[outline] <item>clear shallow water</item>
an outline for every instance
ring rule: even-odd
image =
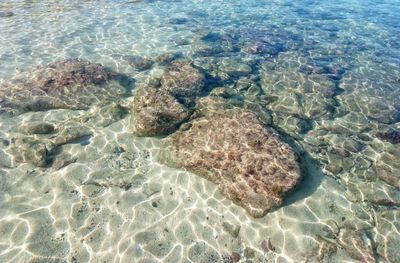
[[[87,1],[80,3],[69,1],[15,1],[0,3],[0,10],[13,12],[13,16],[0,15],[0,84],[20,72],[64,58],[81,57],[133,77],[138,85],[151,75],[160,75],[163,68],[155,66],[150,71],[136,71],[122,56],[135,55],[154,57],[169,52],[180,52],[212,76],[217,76],[224,81],[212,85],[223,85],[241,95],[253,105],[260,102],[253,97],[267,96],[267,103],[262,105],[271,115],[273,126],[297,141],[304,149],[303,161],[308,168],[297,191],[287,198],[284,205],[260,219],[253,219],[242,209],[220,195],[213,184],[193,174],[161,165],[155,160],[161,139],[133,137],[128,116],[103,126],[98,106],[86,111],[57,110],[22,114],[17,116],[0,115],[0,262],[232,262],[239,254],[242,261],[267,262],[399,262],[400,228],[398,224],[400,198],[399,187],[399,144],[394,140],[400,128],[400,23],[399,18],[400,2],[396,1],[235,1]],[[23,137],[20,126],[35,121],[45,121],[61,126],[70,120],[71,125],[80,124],[83,118],[90,119],[86,124],[91,134],[80,141],[63,145],[60,154],[67,154],[75,161],[64,167],[37,168],[29,164],[16,162],[12,152],[13,138]],[[236,83],[250,80],[256,85],[250,90]],[[245,68],[244,63],[252,69],[241,77],[236,68]],[[131,104],[132,96],[122,99],[122,104]],[[274,249],[266,245],[269,239]]]

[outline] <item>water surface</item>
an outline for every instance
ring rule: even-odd
[[[156,65],[150,70],[138,71],[123,56],[139,55],[153,58],[166,53],[176,53],[204,70],[211,79],[209,89],[221,86],[233,91],[251,104],[261,105],[271,118],[271,124],[290,142],[303,149],[301,158],[305,167],[304,180],[295,192],[287,198],[284,205],[262,218],[255,219],[221,195],[213,184],[187,171],[170,168],[157,162],[156,158],[160,145],[160,138],[140,138],[132,135],[129,116],[104,125],[99,115],[102,108],[97,107],[87,110],[54,110],[28,113],[12,116],[0,113],[0,262],[235,262],[239,255],[241,262],[400,262],[399,189],[400,161],[400,2],[395,0],[379,1],[265,1],[261,0],[231,1],[180,0],[170,1],[16,1],[0,2],[0,85],[15,76],[38,66],[68,58],[84,58],[126,75],[135,80],[132,88],[145,82],[149,77],[162,75],[163,67]],[[10,149],[16,138],[23,137],[20,126],[36,121],[46,121],[61,127],[65,122],[81,124],[83,118],[89,118],[90,135],[62,146],[59,153],[75,161],[61,167],[39,168],[27,163],[17,162]],[[126,96],[119,102],[128,106],[134,97]],[[252,87],[241,84],[251,80]]]

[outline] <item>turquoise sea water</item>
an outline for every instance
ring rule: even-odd
[[[21,1],[0,1],[0,262],[400,262],[400,1],[393,0],[381,1],[263,1],[259,0],[219,1],[192,0],[158,1]],[[138,70],[130,64],[127,56],[155,57],[171,52],[189,61],[207,73],[209,89],[222,87],[255,108],[261,108],[272,126],[300,150],[304,169],[302,182],[281,207],[256,220],[220,194],[215,185],[185,170],[170,168],[156,161],[162,139],[133,136],[129,116],[108,120],[104,113],[109,105],[81,110],[61,109],[10,115],[2,108],[2,92],[16,76],[23,76],[33,68],[68,58],[84,58],[130,77],[132,91],[117,102],[129,108],[136,87],[162,74],[164,67],[157,64],[147,70]],[[53,164],[41,169],[19,155],[25,147],[19,141],[33,138],[45,144],[65,128],[82,126],[81,136],[59,147]],[[27,135],[24,127],[41,122],[53,123],[57,130],[49,135]]]

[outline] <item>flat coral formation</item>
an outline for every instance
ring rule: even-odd
[[[136,90],[132,110],[132,124],[135,134],[141,136],[155,136],[168,133],[177,129],[178,125],[189,118],[190,112],[185,106],[181,104],[172,96],[165,91],[161,91],[157,88],[153,87],[141,87]]]
[[[283,196],[295,188],[300,181],[301,175],[296,155],[286,143],[282,142],[274,130],[264,127],[253,112],[242,109],[233,109],[224,111],[217,111],[207,116],[196,119],[191,122],[191,128],[185,131],[179,131],[170,136],[166,140],[160,156],[160,161],[176,167],[185,168],[217,184],[222,194],[244,208],[254,217],[261,217],[273,208],[281,205]]]
[[[127,89],[116,83],[109,85],[109,81],[120,76],[118,74],[111,71],[102,66],[83,59],[67,59],[61,61],[38,67],[17,77],[6,82],[0,86],[0,106],[7,111],[13,111],[17,113],[21,113],[31,111],[40,111],[59,108],[72,109],[85,109],[92,104],[103,102],[109,102],[127,94]]]

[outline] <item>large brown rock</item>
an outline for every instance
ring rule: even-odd
[[[135,96],[132,109],[132,125],[135,134],[139,136],[158,136],[170,133],[177,129],[179,125],[190,117],[191,111],[189,108],[193,107],[196,96],[200,96],[204,86],[204,76],[199,70],[195,68],[189,63],[182,61],[173,61],[166,69],[162,77],[160,87],[151,86],[138,88],[135,92]]]
[[[71,109],[87,109],[90,105],[101,103],[106,104],[116,99],[128,94],[128,90],[122,86],[117,81],[109,82],[109,81],[120,76],[120,75],[107,69],[101,65],[82,59],[68,59],[38,67],[30,71],[18,75],[0,85],[0,105],[3,110],[19,113],[31,111],[39,111],[62,108]]]
[[[141,87],[136,90],[132,110],[132,125],[135,134],[139,136],[156,136],[169,133],[177,129],[178,125],[189,118],[190,112],[185,106],[181,104],[172,96],[168,92],[157,89],[159,88],[149,87]]]
[[[285,194],[293,190],[299,182],[301,175],[296,156],[292,149],[282,141],[274,130],[265,127],[250,110],[236,109],[218,111],[192,121],[190,129],[176,132],[167,138],[160,154],[160,161],[174,167],[185,168],[217,184],[222,194],[244,208],[254,217],[261,217],[273,208],[280,205]]]
[[[182,61],[173,61],[166,69],[162,77],[161,81],[162,89],[166,90],[172,95],[176,97],[194,98],[201,95],[204,85],[205,78],[202,72],[196,68],[195,68],[189,63]]]

